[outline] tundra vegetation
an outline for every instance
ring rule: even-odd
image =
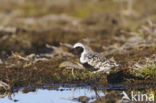
[[[143,85],[151,88],[155,93],[156,77],[156,0],[81,0],[11,0],[0,0],[0,92],[11,91],[15,88],[26,86],[42,86],[48,83],[83,83],[101,85],[111,83],[119,83],[127,85],[130,90],[135,88],[138,89],[135,85]],[[75,42],[81,42],[91,49],[104,55],[109,59],[117,61],[120,66],[116,68],[108,75],[104,73],[97,73],[95,74],[84,69],[79,63],[78,57],[71,53],[70,50]]]

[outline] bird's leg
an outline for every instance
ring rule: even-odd
[[[72,68],[72,74],[75,79],[74,71],[74,68]]]

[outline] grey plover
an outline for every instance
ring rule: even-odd
[[[84,67],[90,70],[95,73],[98,72],[104,71],[104,72],[108,73],[115,67],[119,65],[114,61],[109,60],[105,58],[106,57],[102,55],[102,54],[91,51],[90,51],[87,49],[86,48],[82,43],[77,43],[73,46],[73,50],[74,49],[79,52],[80,56],[79,54],[80,58],[80,63],[82,63]]]

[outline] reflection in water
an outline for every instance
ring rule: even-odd
[[[146,99],[154,101],[154,93],[152,90],[148,90],[144,89],[146,91],[140,91],[136,89],[134,91],[132,90],[126,89],[122,86],[124,85],[109,85],[109,86],[104,88],[104,85],[100,87],[101,86],[96,87],[86,86],[81,86],[79,87],[71,85],[66,86],[60,85],[49,85],[38,89],[32,88],[27,88],[17,89],[18,92],[17,92],[10,94],[8,93],[0,94],[0,103],[42,103],[88,103],[92,102],[99,103],[105,103],[109,102],[114,103],[133,103],[132,100],[132,99],[145,101]],[[143,94],[144,98],[140,99],[138,99],[142,97]],[[132,98],[133,94],[135,96]]]
[[[98,91],[89,87],[69,87],[71,88],[65,87],[59,87],[59,88],[54,90],[54,89],[49,90],[47,89],[38,89],[34,92],[30,92],[26,93],[26,94],[22,92],[22,89],[16,93],[12,94],[11,93],[11,98],[13,99],[9,99],[8,96],[6,96],[2,98],[0,98],[0,103],[31,103],[75,103],[79,101],[80,102],[88,101],[89,102],[95,101],[97,97],[102,96],[104,96],[104,93],[102,91]]]

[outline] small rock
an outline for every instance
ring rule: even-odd
[[[80,96],[78,99],[79,102],[84,103],[89,103],[87,102],[91,99],[85,96]]]

